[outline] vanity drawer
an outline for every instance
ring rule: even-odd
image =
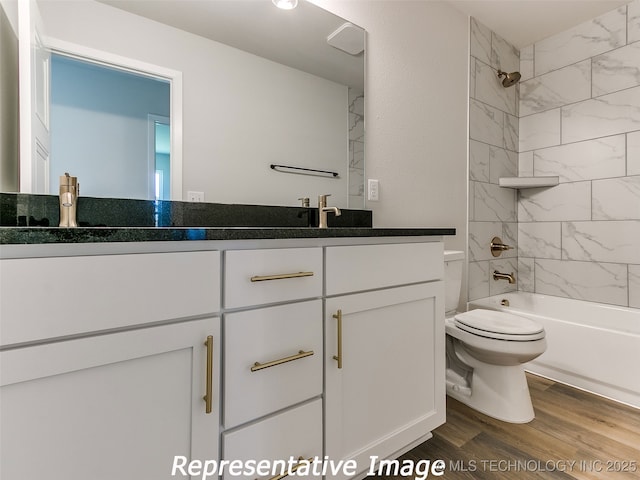
[[[273,465],[275,459],[287,461],[301,457],[308,459],[322,458],[322,403],[320,398],[312,401],[232,432],[225,432],[222,439],[223,447],[223,460],[241,460],[243,465],[250,465],[250,461],[259,462],[263,460],[267,461],[269,465]],[[250,474],[238,477],[231,475],[225,470],[224,480],[243,478],[250,480],[259,479],[268,479],[278,476],[280,472],[271,472],[267,475]],[[322,477],[308,475],[303,478],[315,478],[319,479]]]
[[[0,259],[0,344],[6,345],[109,329],[218,312],[220,308],[220,254],[216,251],[188,252],[12,259]]]
[[[444,248],[442,242],[427,242],[421,243],[386,244],[376,245],[343,246],[326,247],[326,294],[330,295],[395,286],[399,285],[443,279],[444,273]]]
[[[322,248],[290,248],[284,249],[244,250],[226,251],[225,256],[225,308],[233,308],[322,296]]]
[[[224,405],[224,428],[233,427],[316,396],[322,394],[322,304],[320,299],[293,304],[234,313],[225,315],[225,350],[224,373],[225,382]],[[264,365],[272,361],[275,365],[264,368],[256,368],[256,362]]]

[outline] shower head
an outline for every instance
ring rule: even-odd
[[[521,76],[520,72],[515,71],[517,72],[508,73],[498,70],[498,77],[506,77],[502,80],[502,84],[504,88],[512,86],[518,82],[520,80]]]

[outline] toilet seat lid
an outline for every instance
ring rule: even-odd
[[[473,334],[498,339],[522,341],[529,341],[544,338],[544,328],[536,322],[528,318],[510,313],[498,311],[479,309],[475,309],[455,316],[455,324],[461,329]]]

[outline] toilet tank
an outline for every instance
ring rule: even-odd
[[[444,255],[445,294],[445,313],[454,313],[458,306],[459,299],[462,281],[462,267],[465,256],[463,251],[455,251],[445,250]]]

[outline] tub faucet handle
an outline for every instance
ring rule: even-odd
[[[492,238],[490,245],[491,252],[494,257],[499,257],[503,251],[509,250],[514,248],[510,245],[504,244],[500,238],[496,236]]]

